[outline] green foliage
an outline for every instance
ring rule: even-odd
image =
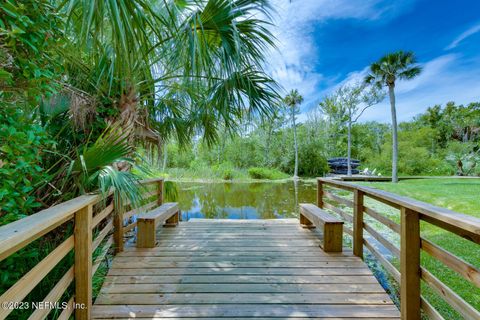
[[[269,168],[257,167],[253,167],[248,169],[248,173],[251,178],[256,179],[277,180],[281,179],[285,179],[289,177],[288,175],[278,170]]]
[[[48,177],[42,164],[42,156],[45,149],[51,147],[53,143],[47,136],[43,128],[35,123],[20,110],[10,106],[5,105],[0,108],[0,217],[1,215],[0,225],[8,223],[30,214],[41,205],[35,194],[35,189],[48,182]]]
[[[446,154],[445,158],[448,163],[451,167],[455,174],[462,176],[467,175],[471,175],[477,173],[479,169],[480,159],[480,150],[477,144],[470,142],[449,141],[447,145],[445,152]]]
[[[61,67],[57,52],[64,42],[58,40],[63,38],[62,31],[63,25],[59,15],[49,0],[7,0],[0,3],[0,51],[0,91],[9,92],[8,100],[18,101],[26,98],[34,103],[38,103],[42,96],[54,94],[56,87],[51,81],[58,78]]]
[[[225,148],[224,160],[225,159],[230,162],[235,166],[239,168],[247,168],[258,165],[259,161],[260,161],[259,157],[262,153],[259,153],[258,142],[253,136],[251,139],[243,139],[238,137],[231,140]]]
[[[432,152],[432,144],[434,133],[432,129],[426,127],[418,128],[405,128],[399,132],[399,159],[398,168],[400,173],[404,175],[450,175],[452,171],[450,167],[441,156]],[[382,147],[382,151],[378,157],[370,157],[365,165],[371,169],[376,169],[385,176],[391,171],[391,145],[390,136],[388,135],[386,141]]]
[[[209,165],[204,159],[192,160],[190,164],[182,167],[167,168],[165,172],[161,172],[158,170],[152,170],[154,175],[155,176],[164,176],[171,179],[184,179],[221,180],[238,180],[247,179],[248,176],[245,170],[237,168],[231,162],[226,162],[219,164],[215,164]]]
[[[235,170],[234,166],[230,163],[226,162],[218,165],[214,165],[212,168],[216,176],[217,176],[224,180],[230,180],[234,179],[235,175]]]
[[[478,140],[480,137],[480,132],[478,129],[480,126],[480,103],[471,103],[467,105],[457,105],[453,102],[448,102],[443,109],[440,105],[436,105],[427,109],[426,112],[417,117],[417,122],[425,126],[428,126],[436,131],[435,137],[437,143],[441,148],[445,148],[450,139],[454,139],[463,142],[472,142]]]
[[[194,159],[195,157],[193,151],[189,148],[181,149],[178,144],[171,143],[167,145],[167,153],[168,157],[167,166],[171,168],[188,168]]]
[[[123,208],[126,201],[131,202],[134,207],[139,206],[142,196],[142,190],[138,183],[139,179],[138,175],[127,169],[134,167],[139,171],[144,171],[142,167],[136,165],[134,159],[129,157],[134,154],[133,148],[129,145],[125,136],[118,127],[108,127],[92,144],[88,143],[74,150],[75,154],[73,159],[62,164],[56,174],[55,183],[62,192],[71,195],[72,197],[89,192],[95,192],[99,191],[105,200],[110,191],[113,191],[114,202],[117,208]]]
[[[301,151],[299,154],[299,174],[303,176],[310,177],[314,177],[323,176],[329,172],[329,167],[326,158],[322,152],[323,147],[322,143],[318,141],[313,140],[308,143],[300,144]]]

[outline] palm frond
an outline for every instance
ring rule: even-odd
[[[122,209],[125,203],[129,203],[134,207],[140,204],[141,197],[143,190],[139,183],[139,177],[131,172],[118,170],[118,164],[127,164],[144,173],[147,169],[136,166],[135,161],[131,158],[133,151],[129,145],[127,139],[117,126],[112,126],[107,128],[103,134],[97,138],[93,144],[84,146],[82,150],[78,150],[76,158],[64,164],[63,169],[56,174],[64,181],[61,184],[64,191],[74,195],[99,191],[102,195],[104,201],[112,191],[116,207]]]
[[[413,52],[397,51],[399,52],[389,53],[382,57],[376,62],[371,64],[370,69],[370,73],[365,77],[364,82],[373,85],[378,87],[395,85],[395,81],[398,79],[405,80],[412,79],[421,73],[421,67],[417,65],[416,58]]]

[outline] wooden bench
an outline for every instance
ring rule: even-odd
[[[141,214],[137,217],[137,248],[153,248],[156,244],[156,229],[159,224],[163,224],[166,227],[170,227],[178,225],[180,213],[178,203],[166,203],[148,212]]]
[[[333,216],[315,205],[306,203],[302,203],[300,206],[300,224],[301,224],[307,227],[323,227],[324,244],[322,249],[326,252],[342,252],[343,242],[343,224],[344,222]]]

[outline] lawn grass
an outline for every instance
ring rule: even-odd
[[[407,180],[402,181],[397,184],[381,182],[359,183],[359,184],[399,194],[465,214],[480,218],[480,179],[466,179],[442,178],[440,179],[429,179]],[[480,269],[480,247],[474,243],[429,224],[422,222],[421,229],[422,236],[461,258],[476,267]],[[422,253],[422,265],[453,290],[476,309],[480,311],[480,289],[449,269],[439,262],[426,254]],[[459,315],[443,301],[440,297],[424,284],[422,284],[422,293],[442,314],[447,319],[458,319]],[[367,203],[393,220],[399,223],[399,216],[398,212],[379,203],[369,199]],[[392,241],[398,243],[398,239],[394,235]]]
[[[441,178],[437,179],[403,180],[396,184],[387,182],[378,182],[360,183],[360,184],[388,191],[446,208],[458,212],[478,217],[480,218],[480,179],[450,178]]]

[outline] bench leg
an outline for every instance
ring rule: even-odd
[[[343,224],[330,224],[326,223],[324,226],[324,243],[323,250],[326,252],[342,252],[343,246]]]
[[[180,211],[177,211],[173,216],[166,220],[164,225],[162,226],[165,227],[176,227],[178,224],[179,223]]]
[[[155,220],[151,219],[146,220],[137,220],[137,248],[154,248],[156,244],[156,234]]]
[[[300,223],[304,229],[305,228],[311,229],[315,228],[315,227],[311,221],[307,219],[304,215],[300,214]]]

